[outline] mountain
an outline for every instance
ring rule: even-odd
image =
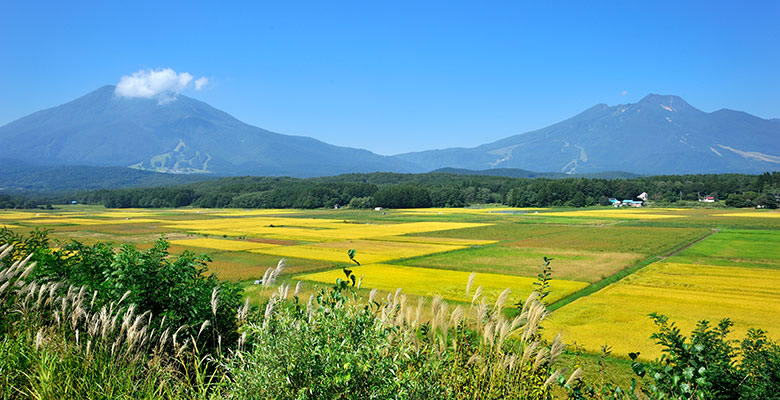
[[[38,164],[61,165],[120,166],[162,172],[185,173],[209,173],[221,175],[286,175],[302,177],[378,171],[416,172],[420,169],[413,164],[391,157],[377,155],[365,150],[335,146],[308,137],[283,135],[249,125],[200,101],[181,95],[170,101],[161,102],[156,99],[126,98],[115,95],[114,85],[104,87],[68,103],[32,114],[0,127],[0,159],[14,159]]]
[[[41,166],[8,159],[0,159],[0,193],[29,194],[48,194],[86,190],[127,188],[134,187],[148,187],[171,186],[213,179],[217,176],[206,174],[174,174],[145,171],[123,167],[67,166]]]
[[[620,171],[610,171],[593,173],[573,174],[569,174],[561,172],[537,172],[513,168],[498,168],[482,170],[473,170],[458,168],[451,168],[442,168],[431,171],[431,173],[441,173],[461,175],[471,175],[492,176],[516,178],[577,178],[600,179],[632,179],[642,176],[637,174]]]
[[[641,174],[719,173],[724,172],[757,173],[780,169],[780,119],[765,120],[743,112],[724,109],[710,113],[696,109],[678,96],[650,94],[637,103],[613,106],[599,104],[571,118],[543,129],[517,135],[473,148],[453,148],[401,154],[396,157],[430,170],[447,167],[477,170],[500,168],[516,168],[534,171],[556,171],[569,174],[611,171],[628,171]]]

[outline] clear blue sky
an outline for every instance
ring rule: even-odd
[[[0,126],[37,110],[61,104],[144,68],[170,68],[210,80],[202,90],[187,89],[182,93],[206,102],[246,122],[281,133],[310,136],[334,144],[364,148],[383,154],[458,146],[469,147],[556,123],[598,103],[616,104],[636,102],[648,93],[677,94],[705,112],[729,107],[767,118],[780,118],[780,1],[698,1],[611,2],[387,1],[267,1],[221,6],[222,2],[42,2],[6,0],[0,3]]]

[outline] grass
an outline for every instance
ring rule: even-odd
[[[349,267],[357,277],[363,277],[362,287],[379,289],[385,291],[393,291],[399,288],[405,293],[430,297],[438,294],[447,300],[461,302],[471,302],[477,288],[482,286],[482,292],[488,301],[495,301],[498,296],[504,289],[508,288],[512,291],[506,304],[513,304],[520,300],[525,300],[534,289],[533,283],[537,280],[532,278],[498,274],[477,273],[469,292],[465,291],[471,273],[467,272],[382,264],[374,264],[357,267]],[[294,279],[314,281],[332,284],[338,278],[345,278],[341,268],[312,274],[299,275]],[[550,295],[552,301],[582,288],[587,285],[581,282],[567,281],[555,281],[556,291]]]
[[[767,263],[780,261],[780,231],[758,230],[724,230],[715,234],[707,240],[699,243],[681,252],[681,256],[703,257],[734,260],[739,259],[752,260]]]

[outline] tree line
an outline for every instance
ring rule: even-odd
[[[190,206],[208,208],[226,207],[243,208],[302,208],[306,209],[349,205],[354,208],[384,207],[393,208],[458,207],[470,205],[494,203],[517,207],[546,207],[555,206],[578,207],[609,204],[608,198],[635,199],[643,192],[648,193],[650,202],[670,205],[694,202],[705,196],[712,196],[730,206],[776,208],[780,197],[780,172],[768,172],[760,175],[726,174],[651,176],[625,179],[564,178],[560,179],[460,175],[443,173],[411,174],[384,173],[354,174],[306,179],[283,177],[232,177],[170,187],[140,188],[88,191],[51,201],[69,203],[73,200],[88,204],[99,204],[113,208],[141,207],[149,208]]]

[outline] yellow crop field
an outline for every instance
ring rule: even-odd
[[[504,289],[508,288],[512,291],[505,305],[510,306],[520,300],[525,300],[534,288],[533,284],[536,280],[532,278],[498,274],[477,274],[469,294],[465,291],[470,272],[403,266],[399,265],[374,264],[357,267],[350,267],[356,276],[363,277],[362,288],[373,288],[385,291],[394,291],[399,288],[405,293],[430,297],[438,294],[448,301],[470,302],[478,286],[482,286],[482,292],[489,301],[495,301],[498,296]],[[586,283],[570,281],[560,281],[556,280],[554,290],[549,297],[551,302],[556,300],[585,287]],[[329,284],[333,284],[338,277],[344,279],[344,275],[341,269],[296,276],[295,279],[314,281]]]
[[[659,348],[648,338],[656,329],[647,314],[654,312],[669,316],[688,335],[698,320],[707,319],[715,323],[728,316],[735,324],[735,337],[742,337],[749,327],[766,329],[774,339],[780,339],[780,290],[780,269],[731,267],[685,264],[667,262],[654,264],[590,296],[581,298],[552,313],[547,326],[550,335],[562,330],[567,340],[576,342],[590,351],[596,351],[605,343],[613,347],[613,354],[623,356],[632,351],[640,351],[644,357],[652,358],[660,355]]]
[[[220,216],[252,216],[273,215],[296,214],[301,212],[299,210],[279,209],[268,209],[246,210],[226,210],[222,209],[212,213],[211,215]]]
[[[156,212],[142,211],[108,211],[105,212],[88,213],[84,215],[88,217],[109,218],[113,219],[118,218],[130,218],[132,219],[137,218],[155,216],[160,214]]]
[[[362,263],[376,263],[405,258],[437,253],[466,248],[462,246],[444,245],[434,244],[385,242],[366,240],[356,240],[352,241],[331,242],[308,245],[284,246],[270,248],[251,250],[251,252],[289,257],[338,262],[350,262],[346,252],[350,249],[357,249],[356,259]]]
[[[468,239],[457,238],[437,237],[402,236],[388,236],[384,237],[369,238],[370,240],[411,243],[445,244],[446,245],[471,246],[493,244],[499,242],[496,240]]]
[[[19,226],[8,224],[6,224],[0,223],[0,228],[4,228],[13,229],[19,228]]]
[[[247,217],[249,218],[231,218],[189,221],[172,221],[166,224],[166,227],[185,230],[205,234],[224,234],[232,236],[248,235],[287,240],[318,241],[332,241],[349,240],[420,233],[445,230],[484,226],[490,224],[476,223],[442,222],[417,222],[390,224],[374,224],[345,222],[344,220],[322,219]]]
[[[130,224],[140,224],[155,223],[162,222],[159,220],[144,218],[109,219],[98,219],[76,218],[71,218],[63,217],[61,218],[43,218],[23,220],[22,222],[26,224],[49,225],[107,225]]]
[[[171,240],[170,243],[183,246],[207,248],[211,249],[231,251],[242,251],[273,247],[278,247],[278,245],[263,243],[258,243],[234,240],[215,239],[205,238],[196,238],[198,239],[175,240]]]
[[[490,214],[494,213],[498,214],[507,213],[507,214],[531,211],[547,210],[550,208],[532,208],[496,207],[488,207],[486,208],[435,208],[413,209],[399,209],[398,211],[403,214],[412,215],[424,215],[433,214],[437,215],[472,214]]]
[[[62,213],[42,212],[44,213],[28,211],[30,212],[0,212],[0,220],[21,220],[34,219],[57,218],[62,218],[83,217],[87,214],[83,213]]]
[[[763,212],[745,212],[733,213],[715,214],[711,216],[718,217],[737,217],[760,218],[780,218],[780,212],[772,211],[767,211]]]
[[[590,217],[607,218],[630,219],[652,219],[675,218],[685,217],[685,215],[673,214],[663,214],[658,212],[662,209],[653,209],[652,211],[619,209],[613,210],[587,210],[575,211],[553,212],[547,212],[538,214],[538,216],[550,216],[573,217]]]

